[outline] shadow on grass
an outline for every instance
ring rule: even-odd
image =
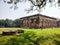
[[[0,34],[0,38],[1,37],[4,35]]]
[[[60,45],[60,41],[58,40],[54,40],[54,41],[56,45]]]
[[[10,41],[9,39],[5,45],[20,45],[18,40],[15,38],[11,38]]]
[[[24,33],[23,35],[17,37],[17,36],[12,38],[7,41],[5,45],[39,45],[39,43],[45,42],[45,40],[49,39],[43,36],[39,37],[36,36],[34,32],[26,32],[28,33]]]
[[[58,39],[54,39],[54,41],[56,45],[60,45],[60,34],[55,34]],[[58,40],[59,39],[59,40]]]
[[[54,41],[54,44],[59,45],[60,45],[60,41],[56,39],[54,39],[54,38],[58,37],[59,39],[60,35],[56,34],[52,35],[50,35],[46,37],[44,35],[40,36],[36,36],[35,32],[29,31],[21,35],[15,36],[7,40],[8,41],[4,44],[7,45],[40,45],[40,43],[44,44],[42,43],[46,42],[47,45],[49,45],[46,41],[52,41],[53,40],[52,45],[53,43]],[[49,42],[50,44],[52,43],[50,42]]]
[[[0,37],[9,36],[11,35],[6,35],[0,34]]]

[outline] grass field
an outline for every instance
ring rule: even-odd
[[[41,29],[43,30],[39,29],[35,29],[23,28],[0,28],[0,45],[60,45],[60,28],[53,28]],[[1,35],[2,33],[2,31],[7,30],[18,30],[21,29],[25,31],[24,33],[19,35],[15,35],[5,36]]]

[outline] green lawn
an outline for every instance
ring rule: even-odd
[[[43,30],[39,29],[35,29],[23,28],[0,28],[0,45],[60,45],[60,28],[53,28],[41,29]],[[24,33],[19,35],[15,35],[5,36],[1,35],[2,33],[2,31],[7,30],[18,30],[21,29],[25,31]]]

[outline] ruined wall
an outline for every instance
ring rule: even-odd
[[[57,20],[46,17],[42,16],[39,16],[40,20],[39,26],[45,28],[57,27]]]
[[[32,17],[22,18],[21,20],[22,22],[21,27],[24,27],[29,28],[27,27],[32,28],[38,28],[39,27],[38,16],[30,16]]]
[[[58,20],[57,23],[57,27],[60,27],[60,20]]]
[[[57,20],[49,17],[38,15],[33,15],[35,16],[30,16],[22,18],[21,19],[21,25],[20,23],[21,27],[26,28],[50,28],[57,27]]]

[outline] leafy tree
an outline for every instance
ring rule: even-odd
[[[46,6],[46,4],[50,3],[50,4],[53,4],[53,3],[58,4],[58,6],[60,6],[60,0],[9,0],[8,2],[7,0],[3,0],[5,3],[8,3],[8,4],[14,4],[14,6],[15,8],[14,9],[16,9],[17,8],[17,3],[19,3],[20,2],[21,3],[21,2],[26,2],[26,1],[29,1],[31,3],[31,9],[30,10],[33,10],[35,6],[36,8],[35,10],[38,10]],[[11,7],[11,8],[13,8]],[[55,2],[56,2],[56,3]]]
[[[7,19],[3,20],[0,20],[0,27],[20,27],[20,19],[13,20]]]
[[[0,27],[5,27],[5,22],[4,24],[5,21],[4,20],[0,20]]]
[[[17,19],[13,21],[13,26],[16,27],[20,27],[20,19]]]
[[[6,19],[5,22],[5,27],[12,27],[13,25],[13,21],[9,19]]]

